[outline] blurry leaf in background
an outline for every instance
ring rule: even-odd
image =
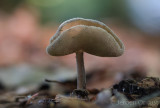
[[[30,0],[27,2],[41,10],[43,22],[52,21],[57,20],[58,22],[62,20],[64,21],[64,20],[75,17],[93,18],[100,18],[109,15],[110,13],[111,0],[107,1],[101,0],[66,0],[53,0],[55,1],[49,0],[44,0],[46,1],[41,0],[37,2],[36,0]],[[101,1],[103,2],[100,2]]]
[[[0,1],[0,6],[1,6],[0,10],[3,10],[7,12],[9,9],[11,12],[21,4],[30,6],[36,8],[41,14],[41,20],[43,24],[53,22],[61,22],[68,19],[75,17],[81,17],[95,19],[102,19],[110,17],[118,17],[126,20],[125,17],[125,4],[124,0],[117,1],[117,0],[76,0],[44,0],[22,0],[24,1],[19,0],[15,0],[11,1],[7,0],[4,0]]]

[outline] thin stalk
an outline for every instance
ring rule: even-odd
[[[83,52],[79,51],[80,52],[76,52],[76,56],[77,68],[77,89],[86,89],[86,78],[84,65]]]

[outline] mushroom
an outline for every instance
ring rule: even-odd
[[[86,78],[84,64],[83,56],[83,52],[85,52],[96,56],[105,57],[116,57],[122,55],[124,51],[124,46],[122,42],[110,28],[103,23],[95,20],[90,19],[78,18],[73,18],[62,23],[59,27],[57,31],[54,36],[50,39],[50,43],[46,50],[48,54],[52,55],[53,56],[62,56],[74,53],[76,53],[77,71],[78,71],[77,78],[77,89],[80,90],[85,90],[86,88]]]

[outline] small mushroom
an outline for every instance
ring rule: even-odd
[[[105,57],[114,57],[122,55],[124,51],[124,46],[122,42],[110,28],[103,23],[95,20],[90,19],[78,18],[73,18],[62,23],[59,27],[57,31],[54,36],[50,39],[50,43],[46,50],[47,50],[47,53],[53,56],[62,56],[67,55],[72,53],[76,53],[77,68],[78,72],[77,81],[77,89],[80,90],[85,90],[86,88],[86,78],[84,64],[83,56],[83,52],[85,52],[96,56]]]

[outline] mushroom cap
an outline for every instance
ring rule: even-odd
[[[61,56],[70,54],[75,52],[82,51],[86,52],[93,55],[104,57],[114,57],[122,55],[124,51],[124,46],[122,42],[110,28],[103,23],[95,20],[79,18],[73,18],[62,23],[59,27],[57,31],[54,36],[50,39],[50,43],[46,50],[47,50],[47,53],[53,56]]]

